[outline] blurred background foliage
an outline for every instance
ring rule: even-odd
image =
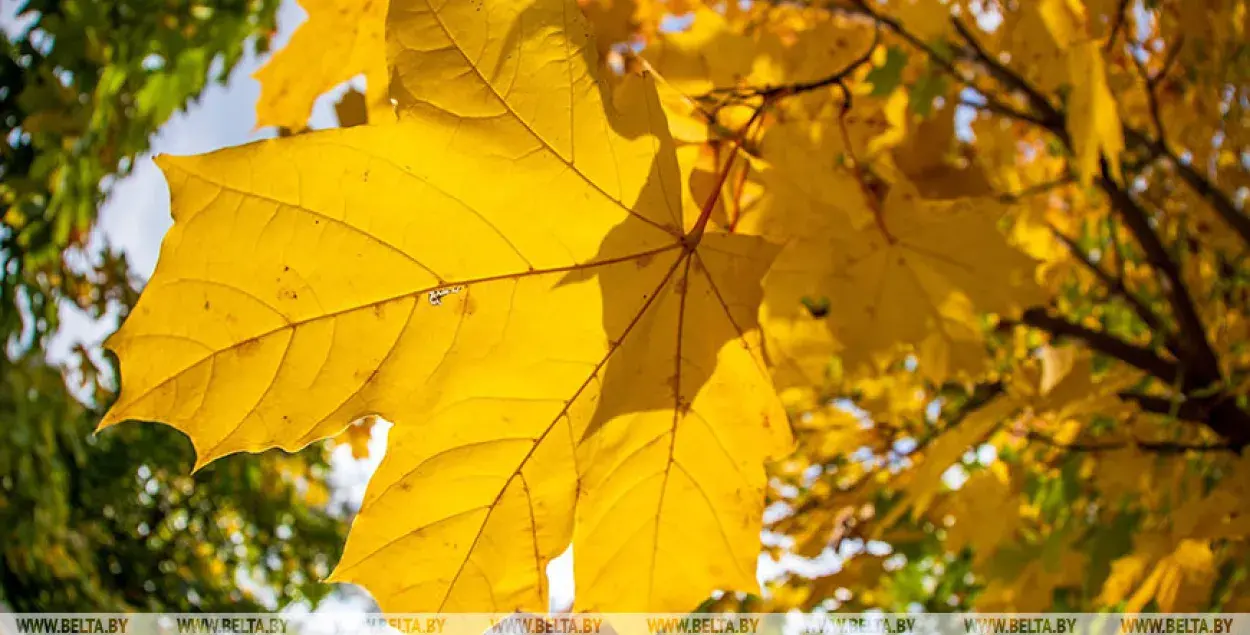
[[[213,83],[223,81],[248,51],[264,52],[274,31],[278,0],[32,0],[17,8],[17,25],[5,25],[0,62],[0,218],[0,338],[6,345],[0,368],[0,606],[14,611],[244,611],[322,600],[332,588],[319,582],[337,559],[346,528],[345,511],[327,509],[328,452],[321,444],[294,455],[272,454],[230,457],[192,475],[193,450],[183,435],[163,426],[123,426],[92,435],[99,415],[114,397],[112,360],[94,359],[80,346],[63,365],[48,362],[48,347],[61,311],[76,308],[95,318],[127,314],[140,288],[122,254],[93,240],[93,227],[111,184],[129,172],[160,126]]]

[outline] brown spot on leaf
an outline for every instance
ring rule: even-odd
[[[255,354],[260,345],[260,340],[257,338],[251,338],[241,342],[234,347],[235,354],[241,357],[245,357]]]

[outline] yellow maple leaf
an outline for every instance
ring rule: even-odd
[[[1087,21],[1085,8],[1080,0],[1039,0],[1036,6],[1044,24],[1054,40],[1061,48],[1068,48],[1085,38],[1084,30]]]
[[[613,44],[628,42],[640,27],[640,10],[644,7],[636,0],[578,0],[581,9],[594,29],[598,51],[601,56],[605,55]]]
[[[701,6],[695,10],[690,30],[664,34],[643,53],[652,66],[676,89],[690,96],[703,94],[715,88],[731,88],[750,75],[754,45],[750,38],[734,31],[725,16],[710,8]]]
[[[277,52],[253,77],[261,83],[261,93],[257,106],[257,127],[277,126],[297,130],[305,128],[316,99],[335,86],[363,73],[366,80],[367,111],[371,122],[380,123],[394,119],[387,91],[387,69],[383,29],[388,4],[386,0],[298,0],[308,14],[308,20],[298,28],[287,45]]]
[[[1068,106],[1066,127],[1072,142],[1076,164],[1074,170],[1081,183],[1087,186],[1099,171],[1099,160],[1106,157],[1112,176],[1117,180],[1121,179],[1119,154],[1125,149],[1117,103],[1107,84],[1105,65],[1099,43],[1087,35],[1088,21],[1084,4],[1079,0],[1042,0],[1035,5],[1037,12],[1055,44],[1066,56],[1068,71],[1068,81],[1072,91]]]
[[[921,371],[931,377],[943,377],[956,372],[978,370],[984,356],[976,318],[977,311],[1008,313],[1035,299],[1040,293],[1032,278],[1035,261],[1008,245],[997,224],[1005,207],[991,199],[962,199],[934,202],[919,198],[907,182],[900,182],[889,192],[880,214],[880,223],[856,232],[833,214],[810,224],[806,235],[793,238],[769,273],[766,289],[764,323],[769,336],[770,354],[784,358],[794,355],[787,342],[772,335],[774,325],[791,330],[793,322],[814,319],[801,311],[804,298],[828,298],[826,328],[846,347],[841,353],[849,368],[869,363],[903,344],[914,344],[921,359]]]
[[[927,41],[934,41],[950,34],[953,30],[951,24],[951,6],[942,0],[897,0],[887,5],[888,10],[912,33]]]
[[[1099,170],[1100,157],[1106,157],[1113,178],[1121,180],[1120,154],[1124,149],[1124,140],[1116,101],[1107,84],[1102,54],[1097,43],[1090,41],[1074,46],[1069,52],[1069,64],[1073,89],[1068,111],[1067,130],[1072,140],[1076,163],[1075,170],[1082,183],[1088,185]]]
[[[999,397],[973,411],[950,429],[940,432],[940,436],[925,450],[920,465],[904,474],[900,483],[901,498],[877,526],[879,532],[887,529],[906,515],[917,517],[927,509],[944,485],[942,476],[963,454],[976,445],[985,441],[987,436],[1008,418],[1016,406],[1010,399]]]
[[[297,448],[340,432],[348,422],[372,413],[393,422],[388,451],[370,485],[333,579],[365,585],[385,611],[545,610],[547,563],[573,543],[578,610],[685,610],[716,589],[754,590],[765,481],[762,462],[791,446],[785,414],[764,370],[755,322],[762,276],[777,251],[761,239],[724,234],[701,208],[682,209],[673,143],[651,78],[628,77],[612,97],[600,77],[588,28],[574,0],[488,0],[483,4],[397,0],[390,8],[386,35],[399,123],[321,131],[190,157],[159,159],[172,190],[175,225],[166,237],[155,275],[123,327],[107,344],[121,358],[122,392],[101,426],[131,419],[164,421],[191,436],[199,466],[231,452]]]
[[[874,30],[863,23],[834,12],[791,4],[771,4],[765,11],[767,18],[762,25],[750,19],[742,20],[742,31],[754,34],[756,48],[751,72],[752,82],[758,85],[771,85],[813,81],[827,76],[831,69],[847,68],[867,50],[874,38]],[[802,96],[794,101],[804,101]],[[811,97],[820,97],[819,92]]]
[[[900,145],[891,149],[890,156],[894,164],[917,189],[919,194],[927,199],[950,199],[974,196],[984,196],[992,194],[992,188],[981,165],[971,162],[959,163],[950,156],[955,139],[955,108],[949,106],[937,110],[929,117],[918,124],[904,139]]]
[[[999,29],[1002,46],[1010,55],[1013,66],[1022,76],[1040,89],[1049,92],[1057,88],[1068,80],[1068,72],[1064,50],[1056,43],[1056,38],[1043,36],[1051,29],[1041,9],[1045,8],[1038,2],[1031,2],[1021,6],[1021,11],[1005,12],[1003,23]],[[991,46],[994,39],[985,38]]]
[[[1215,578],[1215,559],[1209,543],[1185,538],[1171,547],[1157,540],[1147,541],[1143,550],[1116,560],[1098,598],[1100,602],[1111,604],[1125,603],[1124,612],[1139,613],[1153,599],[1161,611],[1170,612],[1176,609],[1186,612],[1198,610],[1204,606]]]
[[[785,197],[773,205],[783,205],[785,217],[805,220],[820,214],[836,214],[846,217],[857,229],[873,222],[869,205],[846,163],[849,150],[845,145],[836,119],[827,118],[823,120],[803,121],[787,120],[770,127],[763,137],[759,151],[762,159],[759,171],[767,192]],[[785,228],[786,219],[776,214],[761,223],[761,232],[799,231],[799,227]]]
[[[770,86],[815,80],[826,76],[831,69],[843,68],[862,55],[872,39],[873,30],[824,11],[787,6],[770,8],[752,19],[734,19],[731,11],[700,5],[692,11],[690,28],[686,30],[659,34],[641,54],[676,88],[692,96],[702,95],[714,89],[726,89],[738,86]]]
[[[998,547],[1013,538],[1023,519],[1016,509],[1018,501],[1007,470],[1002,462],[994,462],[994,468],[976,473],[961,487],[959,493],[945,502],[940,512],[953,517],[954,523],[947,530],[946,543],[952,551],[958,552],[967,547],[974,547],[974,564],[983,564],[993,557]]]

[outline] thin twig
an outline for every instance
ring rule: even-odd
[[[1016,192],[1010,192],[1000,193],[997,198],[1000,202],[1007,203],[1017,203],[1029,197],[1049,192],[1055,189],[1075,182],[1074,178],[1070,173],[1056,179],[1035,184],[1022,189]]]
[[[1185,161],[1162,142],[1148,136],[1144,133],[1126,125],[1123,130],[1127,143],[1144,148],[1151,154],[1165,158],[1173,167],[1184,182],[1212,207],[1219,217],[1232,228],[1245,243],[1250,244],[1250,216],[1240,209],[1226,193],[1221,190],[1207,177],[1196,170],[1191,163]]]
[[[1200,376],[1208,378],[1207,383],[1215,382],[1220,376],[1218,360],[1207,337],[1205,327],[1198,313],[1180,269],[1169,255],[1166,248],[1151,224],[1148,212],[1121,186],[1112,177],[1109,166],[1105,158],[1101,160],[1102,176],[1100,183],[1126,226],[1144,250],[1147,262],[1153,267],[1160,279],[1160,284],[1168,298],[1175,318],[1179,327],[1178,340],[1184,358],[1194,366],[1193,370]]]
[[[1121,30],[1127,21],[1128,6],[1131,0],[1120,0],[1114,15],[1114,21],[1107,41],[1104,46],[1103,50],[1104,54],[1108,54],[1114,46]]]
[[[1031,430],[1026,433],[1027,440],[1040,442],[1055,448],[1070,452],[1088,452],[1092,453],[1134,448],[1160,454],[1179,454],[1189,452],[1235,452],[1234,448],[1228,444],[1191,444],[1187,443],[1143,440],[1135,438],[1123,441],[1062,443],[1045,434]]]
[[[1070,253],[1096,277],[1110,293],[1121,298],[1127,302],[1137,316],[1150,328],[1164,337],[1170,350],[1175,348],[1174,339],[1170,331],[1160,318],[1133,293],[1128,289],[1122,277],[1113,276],[1097,263],[1079,246],[1075,240],[1068,236],[1051,223],[1046,223],[1053,234],[1066,246]]]
[[[856,155],[846,122],[846,116],[848,109],[844,107],[839,114],[838,121],[839,130],[846,154],[850,159],[852,173],[873,215],[876,226],[887,242],[892,245],[897,242],[885,222],[884,211],[878,198],[867,184],[859,160]],[[849,102],[849,92],[845,90]]]
[[[792,95],[832,86],[840,86],[845,96],[843,110],[850,109],[850,95],[844,83],[846,79],[863,65],[869,63],[881,40],[881,33],[879,28],[874,30],[874,36],[872,42],[862,54],[842,69],[825,77],[810,81],[764,88],[755,91],[755,94],[767,100],[772,100]]]
[[[917,441],[907,456],[914,455],[923,451],[945,434],[953,430],[971,415],[1005,391],[1004,386],[999,382],[977,384],[967,399],[959,406],[959,410],[950,417],[945,425],[932,431]],[[847,496],[857,491],[880,474],[882,467],[863,473],[854,483],[833,493],[838,496]],[[810,498],[794,508],[793,515],[810,512],[825,501]]]
[[[1011,89],[1025,95],[1030,106],[1041,115],[1040,125],[1053,131],[1057,130],[1062,131],[1064,120],[1062,113],[1039,91],[1030,85],[1019,75],[1008,68],[987,52],[961,20],[952,16],[951,23],[973,52],[975,59],[985,67],[991,76]]]
[[[845,85],[845,81],[862,66],[869,63],[880,42],[880,28],[874,31],[873,41],[862,54],[841,69],[824,77],[804,82],[758,87],[746,87],[718,88],[696,98],[698,100],[722,99],[722,104],[735,100],[748,100],[754,98],[762,98],[766,107],[777,100],[794,95],[833,86],[839,87],[844,95],[843,110],[850,108],[850,94]]]

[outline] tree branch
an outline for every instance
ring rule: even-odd
[[[1008,192],[1000,193],[997,197],[1000,202],[1007,203],[1016,203],[1028,197],[1048,192],[1056,188],[1071,184],[1075,180],[1069,173],[1059,178],[1049,181],[1041,182],[1024,188],[1016,192]]]
[[[1167,346],[1175,355],[1177,345],[1171,331],[1153,311],[1148,307],[1126,286],[1122,277],[1115,277],[1094,262],[1086,252],[1073,240],[1052,224],[1047,223],[1052,232],[1068,249],[1071,254],[1078,260],[1114,295],[1122,298],[1147,327],[1163,336]]]
[[[1149,215],[1125,189],[1115,182],[1111,175],[1109,166],[1104,157],[1101,161],[1102,174],[1100,184],[1127,227],[1144,250],[1147,262],[1154,268],[1160,278],[1160,284],[1169,300],[1175,318],[1179,327],[1178,342],[1185,362],[1198,377],[1207,377],[1207,383],[1216,382],[1221,375],[1218,360],[1207,338],[1205,326],[1197,312],[1192,298],[1179,268],[1172,260],[1161,240],[1151,225]]]
[[[1011,89],[1025,95],[1030,106],[1041,115],[1040,125],[1066,139],[1063,115],[1047,98],[1016,73],[1005,66],[983,48],[975,37],[959,19],[951,16],[951,23],[957,32],[970,48],[976,61],[986,68],[991,76]]]
[[[1220,374],[1218,360],[1207,338],[1205,328],[1177,266],[1171,259],[1151,224],[1147,213],[1132,197],[1111,178],[1106,160],[1101,159],[1102,175],[1100,184],[1134,236],[1142,246],[1149,262],[1161,276],[1161,282],[1179,326],[1179,343],[1185,355],[1185,362],[1194,366],[1199,377],[1208,378],[1207,384],[1218,381]],[[1044,127],[1057,136],[1070,148],[1072,143],[1064,127],[1065,115],[1051,104],[1049,100],[1015,72],[1000,63],[977,44],[975,38],[959,20],[952,18],[952,22],[978,58],[996,79],[1026,95],[1033,109],[1041,113],[1048,124]],[[1199,177],[1199,185],[1210,185],[1189,167],[1179,163],[1178,169],[1187,182],[1192,178]],[[1250,218],[1238,214],[1230,223],[1245,219],[1247,234],[1250,239]],[[1160,153],[1170,153],[1164,144],[1157,144],[1154,149]],[[1189,178],[1183,173],[1187,170],[1193,173]]]
[[[909,45],[925,54],[936,65],[957,81],[977,91],[986,101],[984,107],[1007,116],[1023,119],[1041,125],[1041,121],[1027,113],[1023,113],[998,99],[981,91],[976,84],[976,78],[961,71],[952,60],[941,55],[937,50],[909,31],[896,19],[879,13],[869,5],[867,0],[850,0],[852,7],[840,6],[836,8],[850,13],[867,17],[880,27],[886,28],[902,39]]]
[[[1111,178],[1106,158],[1100,160],[1101,176],[1099,183],[1131,234],[1141,246],[1147,261],[1154,270],[1177,324],[1176,340],[1179,364],[1162,359],[1152,351],[1047,314],[1043,309],[1025,314],[1037,326],[1058,335],[1077,337],[1093,348],[1143,370],[1193,396],[1223,383],[1221,367],[1181,272],[1152,225],[1151,215],[1122,187]],[[1070,151],[1073,145],[1066,129],[1066,113],[1017,73],[1011,70],[983,49],[968,28],[952,16],[952,24],[968,46],[959,55],[985,69],[999,83],[1024,96],[1031,111],[1041,116],[1023,113],[980,91],[987,104],[979,107],[1006,116],[1033,123],[1054,134]],[[1128,143],[1147,149],[1151,154],[1168,158],[1184,181],[1209,203],[1223,219],[1250,244],[1250,219],[1233,204],[1232,200],[1193,167],[1184,162],[1163,143],[1127,126],[1123,127]],[[966,74],[894,19],[880,14],[865,0],[849,0],[851,7],[839,7],[853,14],[866,16],[929,56],[930,60],[967,86],[977,90],[976,77]],[[1250,415],[1229,396],[1221,393],[1212,404],[1206,425],[1228,440],[1233,450],[1250,446]]]
[[[1184,161],[1177,155],[1161,140],[1151,138],[1144,133],[1126,125],[1123,130],[1127,142],[1147,149],[1150,154],[1166,158],[1176,171],[1178,176],[1201,198],[1209,204],[1221,219],[1231,227],[1245,243],[1250,244],[1250,216],[1238,208],[1231,198],[1212,183],[1210,179],[1198,172],[1191,164]]]
[[[1234,448],[1227,444],[1192,444],[1177,442],[1153,441],[1134,439],[1122,441],[1075,443],[1060,443],[1050,436],[1031,430],[1026,433],[1026,438],[1032,441],[1037,441],[1058,449],[1071,452],[1089,452],[1093,453],[1130,448],[1134,447],[1138,449],[1160,454],[1180,454],[1190,452],[1235,452]]]
[[[1104,46],[1103,50],[1104,54],[1108,53],[1113,47],[1122,29],[1127,21],[1127,16],[1130,0],[1120,0],[1115,12],[1113,20],[1114,20],[1108,39]]]
[[[1129,193],[1111,178],[1107,160],[1101,159],[1100,185],[1145,253],[1147,261],[1155,271],[1178,325],[1177,348],[1184,370],[1180,375],[1185,393],[1203,390],[1223,381],[1218,359],[1207,337],[1206,330],[1178,266],[1173,261],[1151,223],[1150,216]],[[1166,146],[1125,125],[1126,139],[1138,145],[1145,145],[1153,154],[1167,157],[1175,166],[1182,179],[1213,204],[1219,214],[1250,243],[1250,219],[1236,209],[1228,198],[1188,164],[1183,163]],[[1250,446],[1250,414],[1240,408],[1234,400],[1222,395],[1219,401],[1212,402],[1204,423],[1228,440],[1234,450]],[[1063,124],[1067,117],[1013,71],[998,63],[977,46],[976,51],[987,67],[1009,85],[1021,87],[1035,111],[1048,113],[1045,118],[1052,123],[1044,128],[1055,134],[1070,150],[1072,143]],[[1106,335],[1078,327],[1081,334],[1094,336],[1093,340],[1082,338],[1093,347],[1103,346],[1130,356],[1112,355],[1171,383],[1179,375],[1156,363],[1154,352],[1141,355],[1142,350]],[[1182,366],[1164,363],[1179,372]]]
[[[1021,318],[1021,323],[1039,329],[1057,337],[1067,337],[1080,340],[1093,350],[1121,361],[1137,368],[1169,384],[1176,382],[1180,376],[1180,368],[1176,363],[1162,358],[1150,349],[1129,343],[1107,333],[1093,330],[1059,316],[1050,314],[1045,308],[1035,307],[1025,311]]]
[[[944,434],[952,430],[962,423],[966,418],[1004,392],[1005,388],[1001,382],[977,384],[969,396],[959,407],[958,412],[952,414],[945,425],[916,441],[915,445],[907,455],[915,454],[924,450]],[[848,487],[832,492],[833,495],[845,496],[856,491],[870,481],[879,473],[881,469],[874,469],[863,474]],[[792,516],[812,511],[825,501],[809,498],[793,509]]]
[[[1250,446],[1250,415],[1240,408],[1234,399],[1224,394],[1219,394],[1198,398],[1186,397],[1180,402],[1164,397],[1127,392],[1123,392],[1118,395],[1123,399],[1137,403],[1143,411],[1186,421],[1202,423],[1226,439],[1230,450],[1239,451]]]
[[[880,42],[880,30],[876,29],[874,33],[874,38],[865,52],[842,69],[825,77],[812,81],[769,87],[753,91],[755,95],[761,96],[767,101],[782,97],[836,85],[841,87],[846,100],[842,107],[844,111],[850,107],[850,94],[844,84],[845,80],[860,67],[869,62]]]

